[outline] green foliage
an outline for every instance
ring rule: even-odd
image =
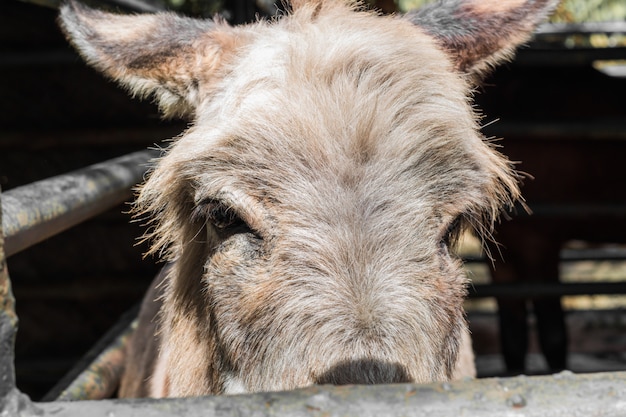
[[[552,22],[565,23],[594,22],[626,20],[626,1],[622,0],[563,0],[559,6],[556,12],[551,19]]]
[[[419,8],[425,4],[432,2],[434,0],[395,0],[398,5],[399,10],[406,12],[406,11]]]
[[[563,0],[550,20],[552,22],[569,23],[626,20],[626,0]],[[418,8],[427,3],[433,2],[433,0],[396,0],[401,11],[405,11]]]

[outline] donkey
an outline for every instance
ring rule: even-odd
[[[472,227],[486,239],[501,210],[520,198],[515,169],[482,135],[468,97],[488,68],[509,57],[555,5],[551,0],[446,0],[400,16],[381,16],[346,0],[293,0],[289,11],[274,19],[233,27],[219,19],[197,20],[166,13],[147,15],[117,15],[89,9],[71,1],[60,10],[62,30],[89,63],[140,96],[153,95],[165,115],[188,117],[193,123],[169,148],[138,193],[136,211],[150,222],[151,251],[169,263],[145,298],[119,391],[120,396],[186,396],[282,390],[323,383],[341,384],[444,381],[476,374],[463,304],[467,282],[461,263],[450,251],[463,228]]]

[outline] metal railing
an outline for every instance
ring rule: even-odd
[[[142,151],[2,193],[0,246],[0,375],[0,414],[12,416],[145,416],[178,415],[228,416],[243,415],[274,416],[358,415],[362,417],[383,415],[438,416],[457,414],[488,416],[503,416],[516,411],[526,416],[626,416],[626,372],[579,375],[568,373],[539,377],[494,378],[448,383],[334,387],[315,387],[288,392],[183,399],[76,401],[110,396],[114,393],[121,369],[123,344],[132,330],[131,322],[134,312],[127,314],[45,398],[53,402],[33,403],[15,387],[13,360],[13,345],[17,323],[5,257],[7,253],[14,253],[118,204],[131,196],[133,185],[143,178],[147,162],[158,154],[153,151]],[[594,288],[561,283],[549,291],[556,293],[587,293]],[[494,296],[484,286],[478,296]],[[506,289],[519,297],[520,287]],[[610,285],[605,291],[613,293],[617,287]]]
[[[145,150],[133,153],[66,174],[50,178],[10,190],[2,194],[3,226],[6,256],[12,255],[101,213],[129,199],[132,195],[132,187],[143,179],[149,160],[158,156],[158,151]]]
[[[133,186],[142,181],[151,159],[159,156],[159,151],[145,150],[126,155],[68,173],[16,188],[0,194],[0,416],[39,415],[32,403],[17,390],[15,383],[14,354],[14,343],[18,320],[15,310],[6,258],[131,199]],[[129,316],[136,315],[136,311],[127,314],[122,323],[111,330],[55,388],[47,398],[51,400],[101,398],[112,395],[116,388],[123,362],[122,347],[131,331]]]
[[[534,377],[495,378],[449,383],[379,385],[373,386],[315,386],[294,391],[228,396],[214,396],[180,399],[106,401],[94,402],[60,402],[35,404],[37,411],[43,416],[101,416],[130,417],[185,416],[189,417],[248,416],[262,417],[277,416],[287,417],[342,416],[374,417],[393,416],[437,417],[452,416],[498,417],[509,416],[540,417],[586,417],[590,416],[619,417],[626,415],[626,372],[597,374],[575,375],[568,371],[550,376]]]

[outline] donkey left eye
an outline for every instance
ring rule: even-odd
[[[214,227],[220,230],[224,230],[230,228],[239,227],[246,224],[232,209],[223,206],[219,206],[213,209],[212,209],[209,217],[209,221],[214,225]]]
[[[233,208],[217,200],[210,199],[201,202],[194,212],[194,217],[202,217],[207,224],[211,224],[220,235],[227,237],[234,234],[251,232],[250,228],[247,224],[237,213]]]

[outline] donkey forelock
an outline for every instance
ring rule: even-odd
[[[193,22],[167,14],[157,32],[177,31],[167,42],[155,40],[155,33],[143,40],[147,53],[111,52],[106,42],[117,18],[66,7],[65,27],[88,60],[138,93],[154,92],[166,111],[192,114],[194,122],[161,157],[139,195],[136,210],[151,219],[153,252],[162,254],[171,264],[164,291],[160,333],[161,353],[152,377],[152,396],[287,389],[314,383],[365,383],[445,380],[459,375],[459,348],[468,335],[462,305],[467,283],[459,260],[449,254],[451,241],[463,225],[470,225],[487,236],[501,209],[519,198],[516,176],[511,164],[482,138],[468,98],[477,75],[520,43],[549,6],[546,1],[493,3],[492,22],[510,21],[510,14],[536,16],[511,27],[496,43],[492,38],[471,49],[470,30],[460,30],[462,43],[452,32],[436,32],[436,25],[446,20],[430,14],[385,17],[361,10],[355,3],[325,0],[296,2],[283,18],[238,27]],[[478,1],[447,1],[439,6],[479,19],[490,7]],[[80,21],[96,25],[87,40],[80,38]],[[468,46],[467,52],[455,52],[454,45]],[[124,31],[124,39],[132,40],[136,34]],[[145,27],[155,28],[150,17]]]
[[[453,71],[449,58],[435,46],[435,41],[407,23],[363,13],[357,14],[341,3],[331,3],[325,9],[296,8],[290,16],[273,24],[240,28],[245,37],[254,38],[245,48],[246,53],[228,63],[229,73],[221,85],[212,85],[212,91],[199,106],[196,123],[172,147],[143,191],[139,204],[161,213],[165,207],[180,208],[180,197],[167,194],[193,189],[190,207],[200,199],[225,187],[243,187],[259,197],[269,194],[307,196],[315,213],[338,196],[347,198],[346,189],[361,193],[354,197],[360,207],[364,201],[383,207],[386,200],[404,196],[397,203],[411,217],[419,218],[411,204],[419,204],[423,210],[436,210],[438,216],[462,214],[477,225],[490,225],[502,206],[519,197],[511,164],[491,149],[478,132],[475,117],[467,98],[471,87],[461,75]],[[156,233],[174,244],[177,230],[167,229]],[[169,215],[159,215],[155,220],[167,222]],[[388,226],[378,223],[383,231]]]

